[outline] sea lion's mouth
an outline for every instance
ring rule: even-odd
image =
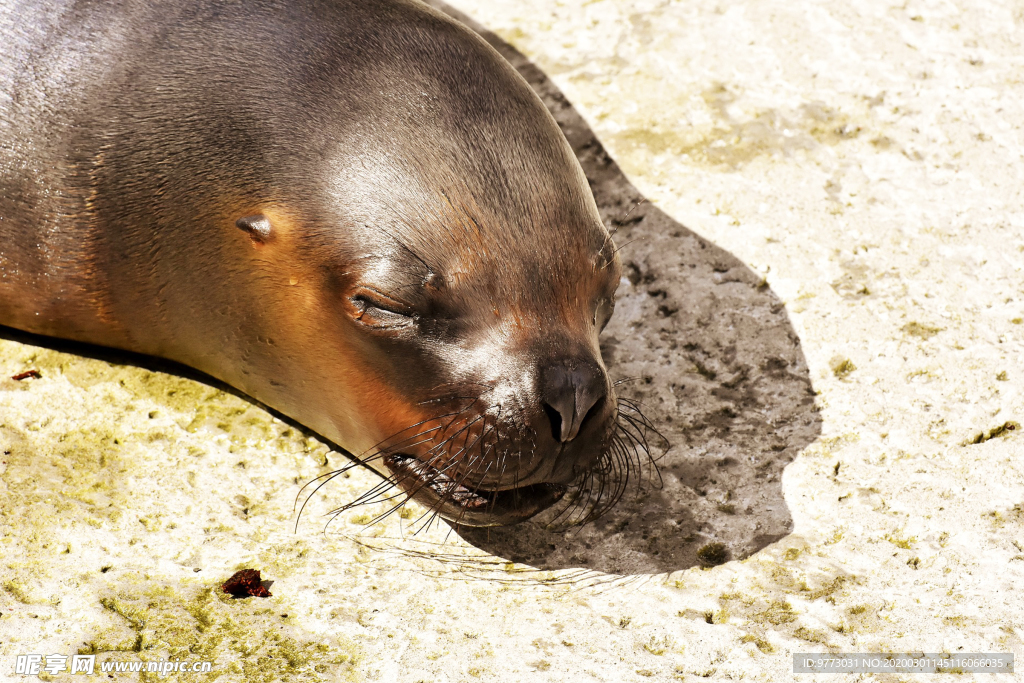
[[[477,489],[466,486],[443,472],[411,455],[402,453],[393,453],[385,456],[384,463],[393,474],[396,484],[413,499],[432,511],[454,523],[469,526],[498,526],[514,524],[526,520],[559,501],[565,494],[568,487],[560,484],[544,483],[502,490]]]

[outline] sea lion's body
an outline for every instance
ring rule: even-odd
[[[598,461],[611,440],[617,408],[596,342],[619,277],[619,265],[580,168],[552,119],[515,71],[469,30],[416,2],[335,0],[44,2],[15,0],[0,7],[0,325],[168,358],[219,378],[333,440],[449,518],[477,525],[516,521],[548,505]],[[523,493],[499,502],[492,492],[509,488]]]

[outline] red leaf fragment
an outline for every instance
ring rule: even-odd
[[[261,584],[260,570],[252,569],[245,569],[237,572],[230,577],[222,586],[223,591],[237,597],[270,597],[272,594]]]
[[[19,381],[29,378],[38,379],[42,377],[41,373],[35,369],[30,369],[30,370],[17,374],[11,377],[12,380]]]

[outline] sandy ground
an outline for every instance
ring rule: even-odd
[[[661,462],[661,488],[647,484],[608,518],[577,533],[552,533],[537,523],[511,530],[460,536],[440,527],[418,530],[414,513],[366,526],[383,507],[322,517],[374,483],[373,475],[355,472],[315,496],[297,528],[293,505],[302,483],[345,463],[325,445],[241,398],[186,378],[0,339],[0,377],[38,368],[43,378],[0,383],[0,678],[12,677],[16,654],[98,653],[98,661],[212,660],[217,681],[339,680],[426,681],[913,680],[915,676],[794,676],[790,653],[838,651],[1011,652],[1024,660],[1024,369],[1024,80],[1024,8],[1012,2],[660,2],[458,0],[456,6],[526,56],[518,63],[540,90],[582,158],[606,220],[617,232],[627,273],[604,349],[625,395],[640,400],[671,446]],[[271,599],[229,600],[216,587],[236,569],[251,566],[273,581]],[[213,681],[211,674],[171,674],[182,681]],[[928,681],[970,679],[947,673]]]

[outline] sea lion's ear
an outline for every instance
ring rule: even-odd
[[[247,233],[255,246],[260,246],[271,240],[273,236],[273,231],[271,223],[268,217],[263,214],[257,214],[248,216],[237,219],[235,225],[239,228]]]

